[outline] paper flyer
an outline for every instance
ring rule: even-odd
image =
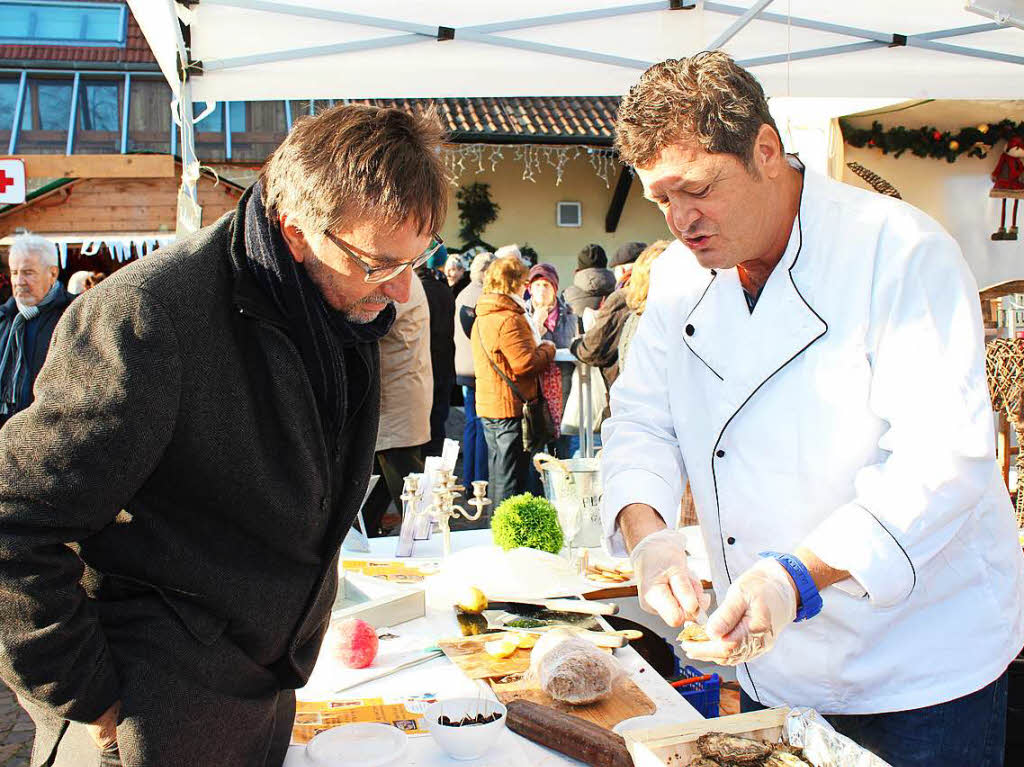
[[[373,698],[339,699],[319,701],[297,701],[291,742],[293,746],[307,743],[319,733],[340,725],[373,722],[390,724],[412,736],[428,734],[423,719],[426,707],[438,699],[434,693],[393,699]]]

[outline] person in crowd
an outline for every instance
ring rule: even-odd
[[[431,440],[431,414],[434,390],[431,355],[430,315],[427,294],[417,275],[410,280],[409,300],[397,306],[395,322],[380,342],[380,372],[381,390],[380,413],[373,472],[381,476],[362,509],[367,535],[374,537],[384,534],[382,520],[391,503],[398,511],[402,510],[401,495],[407,474],[423,472],[422,447]]]
[[[568,349],[576,334],[577,318],[563,298],[559,296],[559,277],[555,267],[548,263],[540,263],[530,269],[528,287],[530,299],[528,317],[539,339],[551,341],[557,349]],[[574,366],[573,362],[561,362],[551,365],[543,371],[540,377],[540,384],[553,419],[557,433],[571,388],[571,382]],[[567,440],[560,438],[554,450],[560,457],[567,458]]]
[[[408,300],[413,271],[438,248],[450,190],[440,151],[444,135],[435,117],[353,103],[298,120],[232,214],[130,265],[71,302],[54,334],[48,359],[36,382],[36,400],[0,429],[0,677],[16,692],[36,726],[33,762],[61,767],[99,764],[168,767],[215,764],[279,767],[285,758],[294,717],[294,689],[305,685],[319,651],[337,593],[339,548],[363,500],[373,461],[380,402],[379,340],[394,322],[394,304]]]
[[[636,264],[629,262],[630,272],[624,274],[624,286],[620,287],[607,298],[597,313],[594,323],[585,333],[574,340],[571,349],[573,353],[580,361],[600,369],[606,385],[610,389],[620,374],[621,361],[620,352],[620,338],[631,312],[628,302],[634,274],[640,261],[635,258]],[[621,257],[631,257],[631,247],[640,243],[630,243],[618,250],[616,261]],[[642,252],[652,250],[659,254],[667,245],[667,241],[660,241]],[[643,289],[646,297],[646,284]]]
[[[604,299],[614,291],[616,282],[613,272],[607,269],[607,257],[603,248],[596,244],[589,244],[580,251],[577,257],[577,266],[573,278],[573,284],[565,289],[564,298],[578,317],[582,317],[585,309],[589,308],[595,311],[599,308]]]
[[[760,83],[724,53],[718,50],[653,65],[619,105],[616,146],[677,239],[654,263],[645,311],[629,350],[628,364],[612,390],[611,419],[603,425],[603,517],[609,550],[632,556],[641,606],[673,625],[703,620],[710,599],[688,567],[685,536],[674,529],[684,483],[690,481],[719,605],[703,626],[708,641],[681,641],[690,658],[737,666],[742,710],[784,705],[812,706],[843,733],[894,767],[1001,766],[1007,707],[1007,667],[1024,645],[1024,562],[1008,496],[996,463],[978,288],[956,242],[931,218],[905,202],[825,178],[786,153]]]
[[[423,264],[416,272],[425,292],[429,310],[430,350],[433,381],[433,398],[430,414],[430,439],[423,449],[424,458],[433,455],[440,455],[446,434],[445,427],[448,417],[453,388],[455,384],[455,299],[444,275],[439,271]]]
[[[639,256],[648,245],[642,242],[629,242],[619,247],[609,263],[609,267],[612,271],[616,280],[616,290],[624,288],[628,284],[629,278],[635,262]]]
[[[89,289],[99,284],[105,277],[104,272],[81,270],[72,274],[68,281],[67,291],[73,295],[79,295]]]
[[[9,254],[9,269],[13,296],[0,307],[0,427],[33,402],[33,386],[46,359],[55,328],[73,298],[58,280],[58,252],[52,241],[38,235],[22,234],[13,238]]]
[[[85,292],[85,282],[92,272],[85,270],[75,271],[68,279],[67,290],[71,295],[78,295]]]
[[[446,277],[452,293],[456,297],[469,284],[470,278],[464,265],[459,255],[455,254],[450,254],[446,261],[444,271]]]
[[[617,359],[618,373],[620,376],[626,364],[630,345],[636,332],[640,318],[645,311],[650,283],[650,273],[654,262],[670,244],[670,240],[658,240],[646,248],[636,260],[627,286],[624,291],[627,315],[622,325],[617,344]]]
[[[527,308],[523,298],[529,273],[521,261],[512,255],[494,260],[484,275],[483,292],[476,305],[477,318],[470,333],[476,383],[476,411],[482,420],[489,461],[489,495],[495,507],[506,498],[525,491],[528,457],[524,451],[522,427],[523,400],[533,400],[539,393],[538,377],[553,361],[556,346],[550,341],[537,341],[526,315]],[[518,389],[519,395],[515,393],[506,378]]]
[[[507,244],[500,247],[495,251],[495,257],[500,259],[512,256],[518,259],[529,269],[530,265],[523,255],[518,244]]]
[[[84,291],[87,291],[95,287],[106,278],[106,274],[95,270],[88,275],[84,282]]]
[[[481,420],[476,411],[476,378],[471,337],[472,328],[476,318],[476,305],[483,290],[483,280],[486,270],[495,259],[494,253],[483,251],[475,256],[470,268],[471,282],[456,298],[455,319],[455,361],[456,383],[462,387],[465,416],[462,450],[464,483],[468,487],[471,482],[479,480],[487,481],[489,476],[487,449]]]

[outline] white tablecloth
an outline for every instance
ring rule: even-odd
[[[398,697],[428,693],[444,698],[484,695],[494,698],[485,683],[469,680],[446,658],[441,658],[345,691],[345,697]],[[657,707],[657,713],[683,722],[701,718],[700,714],[647,664],[633,648],[627,647],[616,651],[616,656],[633,680],[651,699]],[[489,754],[471,763],[477,767],[552,767],[579,763],[507,731]],[[447,757],[429,735],[411,737],[408,750],[400,762],[411,767],[466,764]],[[404,630],[436,638],[460,635],[454,613],[428,609],[425,617],[401,625]],[[371,553],[343,552],[343,558],[385,560],[394,558],[396,538],[376,538],[370,540]],[[471,546],[490,544],[490,530],[473,530],[452,533],[452,552]],[[441,540],[436,536],[429,541],[416,542],[415,558],[438,558],[441,554]],[[304,747],[292,746],[284,763],[285,767],[310,767],[304,756]]]

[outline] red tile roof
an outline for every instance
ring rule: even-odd
[[[141,30],[133,16],[129,10],[126,33],[126,45],[122,47],[103,47],[40,45],[0,45],[0,60],[58,61],[75,62],[130,63],[149,63],[155,66],[156,61]],[[111,2],[114,0],[99,0],[103,2]]]
[[[494,97],[430,99],[361,99],[354,102],[415,111],[423,110],[431,103],[435,104],[443,123],[455,141],[482,139],[497,141],[506,139],[524,141],[562,141],[572,143],[611,143],[614,136],[614,124],[619,102],[619,97],[604,96],[600,97],[544,97],[510,98]]]

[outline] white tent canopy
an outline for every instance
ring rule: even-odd
[[[770,96],[930,98],[1020,98],[1024,79],[1024,31],[1016,26],[1024,16],[1024,0],[969,0],[975,12],[965,9],[965,0],[733,0],[727,3],[680,0],[633,2],[618,0],[519,0],[506,3],[448,0],[128,0],[176,95],[181,91],[177,60],[186,43],[191,98],[196,101],[331,98],[585,95],[623,94],[650,63],[720,46],[757,75]]]

